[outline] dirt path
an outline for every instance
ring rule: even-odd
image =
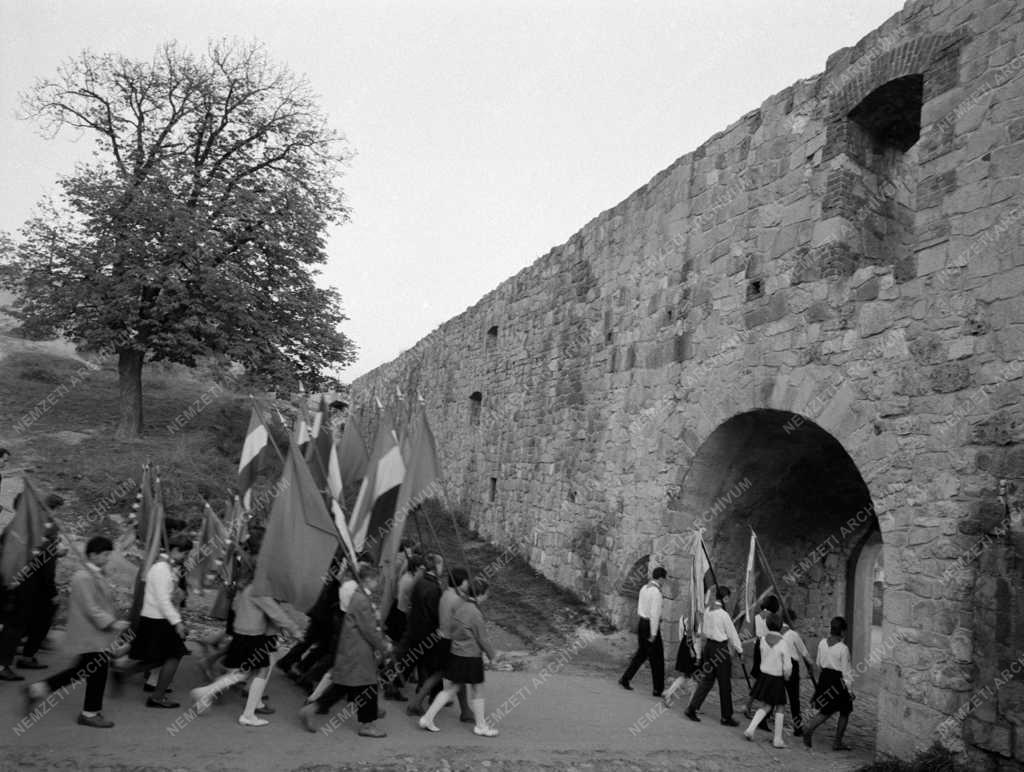
[[[92,730],[74,724],[82,697],[81,686],[33,725],[15,728],[22,716],[19,684],[0,684],[0,769],[101,769],[302,770],[355,769],[420,770],[545,770],[552,769],[609,770],[695,769],[727,772],[747,770],[852,770],[868,759],[865,755],[835,754],[828,750],[809,752],[793,742],[788,750],[775,750],[760,736],[757,743],[744,742],[739,729],[722,728],[715,719],[718,710],[710,701],[704,708],[705,721],[697,725],[683,719],[679,708],[663,711],[638,680],[635,692],[624,692],[611,678],[566,674],[550,670],[537,672],[488,672],[488,709],[502,732],[497,739],[478,738],[447,709],[438,720],[443,732],[433,735],[421,731],[398,703],[387,703],[390,712],[380,723],[390,734],[384,741],[357,737],[354,719],[340,724],[335,731],[310,734],[302,730],[295,715],[302,699],[296,687],[276,677],[269,688],[277,713],[268,727],[247,730],[235,722],[241,705],[233,696],[207,716],[191,720],[186,712],[145,709],[139,683],[130,684],[121,697],[108,697],[104,713],[118,724],[113,731]],[[181,695],[200,681],[193,657],[188,659],[176,679],[176,694]],[[46,659],[60,665],[64,661],[52,654]]]

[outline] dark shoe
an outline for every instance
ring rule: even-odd
[[[802,728],[794,728],[793,733],[792,733],[794,737],[801,737],[803,736],[803,732]]]
[[[413,704],[409,704],[406,709],[406,714],[410,716],[422,716],[425,712],[419,705]]]
[[[720,723],[725,726],[735,727],[740,725],[735,719],[731,717],[727,719],[722,719]]]
[[[23,669],[47,669],[48,666],[39,662],[34,656],[30,658],[20,658],[16,663],[16,667]]]
[[[806,748],[811,749],[812,747],[812,734],[808,732],[808,733],[803,734],[802,741]]]
[[[147,693],[153,693],[156,689],[156,685],[151,685],[147,683],[143,687],[143,691]],[[165,694],[168,693],[173,692],[173,688],[169,687],[165,690]],[[215,678],[210,680],[216,680]]]
[[[97,713],[97,715],[90,717],[80,714],[77,716],[77,723],[80,725],[96,728],[110,728],[114,727],[114,722],[104,718],[101,713]]]
[[[627,690],[632,690],[632,688],[628,681],[623,678],[619,678],[618,682],[620,686]]]
[[[696,722],[701,721],[697,714],[692,710],[688,709],[684,712],[684,716],[690,720]]]
[[[851,751],[852,749],[851,747],[842,742],[840,742],[833,745],[833,751]]]
[[[20,681],[25,681],[24,677],[14,672],[8,665],[4,667],[0,668],[0,681],[7,681],[11,682]]]
[[[262,705],[256,708],[253,712],[257,715],[272,715],[277,711],[269,705]]]
[[[466,723],[475,723],[475,719],[473,715],[460,715],[459,722]]]
[[[653,693],[652,691],[652,696],[656,698],[661,698],[662,696],[662,692],[660,691],[654,691]]]
[[[169,700],[165,697],[159,698],[150,698],[146,700],[146,706],[153,708],[175,709],[180,707],[180,704]]]
[[[299,714],[300,720],[304,728],[309,732],[316,733],[315,718],[318,707],[316,703],[308,703],[299,709]]]

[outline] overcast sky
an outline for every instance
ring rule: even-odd
[[[341,375],[348,381],[389,360],[622,199],[674,161],[790,83],[821,71],[830,52],[854,43],[902,7],[900,0],[683,0],[672,1],[436,0],[419,2],[272,0],[0,0],[0,229],[16,231],[42,195],[92,149],[91,139],[43,139],[31,123],[16,120],[17,94],[85,47],[148,59],[159,43],[174,38],[198,50],[212,37],[235,36],[265,41],[272,56],[309,77],[335,127],[345,134],[356,153],[344,183],[353,221],[332,232],[324,281],[340,289],[349,320],[343,328],[360,346],[359,360]]]

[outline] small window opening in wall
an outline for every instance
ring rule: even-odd
[[[612,343],[614,339],[614,331],[608,331],[606,334],[606,342],[608,343]]]
[[[477,391],[470,394],[470,426],[478,426],[480,423],[480,417],[482,402],[482,393]]]
[[[921,115],[923,99],[923,74],[914,74],[892,80],[877,88],[869,94],[848,114],[849,118],[870,133],[877,142],[884,146],[890,146],[904,152],[919,140],[921,131]]]
[[[487,341],[490,346],[497,342],[498,334],[498,325],[492,325],[487,331]]]
[[[762,296],[764,291],[762,280],[758,279],[749,282],[746,295],[748,301]]]
[[[497,483],[497,478],[491,476],[489,487],[489,501],[493,503],[496,499]]]

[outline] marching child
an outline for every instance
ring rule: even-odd
[[[666,707],[670,707],[676,691],[685,684],[689,684],[688,690],[692,695],[692,687],[695,683],[694,677],[697,667],[697,658],[690,629],[690,621],[684,615],[679,618],[679,636],[680,640],[675,663],[675,669],[679,674],[665,691],[662,697],[662,701]]]
[[[76,660],[69,668],[49,678],[26,687],[26,705],[30,714],[36,703],[55,691],[81,680],[86,682],[83,709],[77,719],[77,724],[95,728],[111,728],[115,724],[102,716],[103,700],[110,660],[114,653],[119,634],[128,629],[129,622],[117,619],[113,600],[114,594],[104,571],[113,549],[112,542],[106,537],[98,536],[90,539],[86,545],[86,566],[78,570],[72,577],[68,611],[66,645],[68,651],[76,655]]]
[[[479,605],[486,600],[489,585],[483,578],[475,577],[469,582],[465,594],[467,599],[454,610],[449,629],[452,635],[450,651],[443,672],[443,689],[435,698],[426,712],[419,720],[419,727],[432,732],[441,731],[434,723],[434,719],[447,702],[455,697],[463,686],[468,686],[469,699],[475,721],[474,733],[481,736],[493,737],[498,735],[498,730],[487,725],[482,685],[484,681],[483,652],[493,663],[497,658],[497,654],[488,641],[485,631],[485,623]]]
[[[782,624],[780,616],[772,612],[766,619],[766,634],[756,643],[760,648],[760,673],[751,692],[752,701],[763,703],[763,707],[758,708],[744,734],[747,740],[752,740],[757,727],[769,712],[774,712],[774,728],[773,747],[778,748],[786,748],[783,739],[783,714],[787,697],[786,682],[792,671],[792,663],[789,647],[781,633]]]
[[[852,682],[853,678],[849,650],[844,640],[848,625],[843,617],[837,616],[831,620],[829,637],[818,642],[817,664],[820,670],[817,687],[811,701],[812,706],[818,711],[812,719],[804,725],[803,742],[808,748],[812,748],[812,735],[815,729],[823,723],[834,713],[839,713],[833,749],[839,751],[851,750],[842,740],[853,707]]]
[[[295,639],[301,635],[299,628],[275,600],[269,597],[253,597],[251,578],[236,596],[233,604],[234,616],[233,635],[224,658],[224,665],[230,672],[207,686],[193,689],[190,696],[202,713],[220,692],[251,677],[245,708],[237,721],[243,726],[260,727],[270,723],[258,715],[266,685],[269,679],[272,654],[277,648],[277,635],[280,630],[287,630]]]

